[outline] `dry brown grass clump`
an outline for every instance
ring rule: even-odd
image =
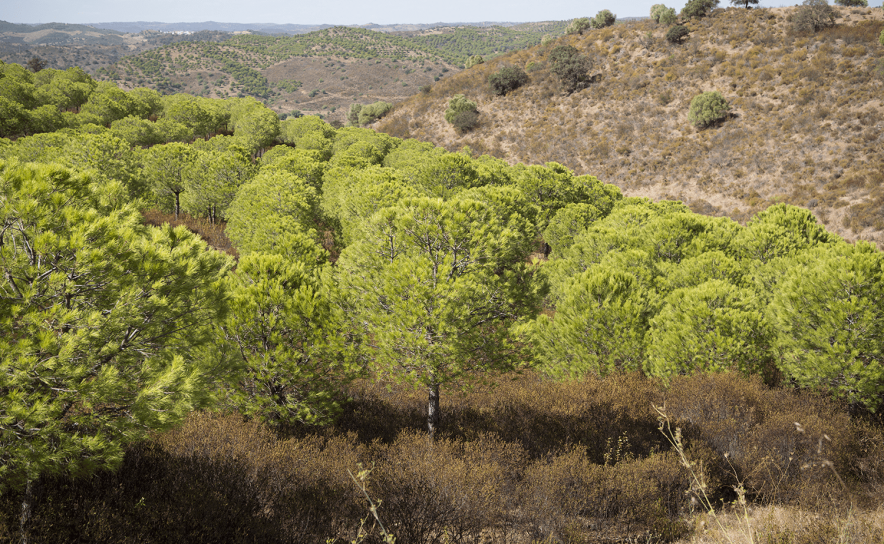
[[[212,223],[208,218],[194,217],[183,213],[176,220],[174,214],[152,209],[142,211],[145,224],[155,226],[160,226],[164,224],[168,224],[174,227],[185,225],[187,229],[201,237],[210,246],[217,250],[225,252],[237,258],[238,253],[225,233],[226,222],[220,222]]]

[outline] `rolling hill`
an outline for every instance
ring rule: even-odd
[[[125,89],[143,86],[166,92],[183,92],[210,97],[255,96],[282,114],[296,112],[317,114],[343,122],[345,110],[352,102],[399,101],[417,93],[419,88],[458,72],[470,56],[479,54],[489,58],[540,43],[543,35],[563,33],[567,22],[526,25],[522,28],[454,26],[400,32],[380,32],[363,28],[335,27],[293,36],[241,34],[219,43],[180,42],[123,58],[113,65],[100,69],[96,75],[114,81]]]
[[[467,145],[475,152],[488,153],[512,162],[539,163],[554,161],[620,186],[628,195],[683,200],[695,211],[743,220],[773,203],[783,202],[809,208],[828,228],[851,240],[868,238],[884,248],[884,130],[882,94],[884,63],[878,37],[884,25],[884,10],[869,8],[839,8],[836,26],[814,33],[796,33],[790,24],[796,8],[715,10],[710,17],[685,22],[690,34],[683,44],[671,44],[664,38],[667,28],[650,20],[632,21],[580,35],[566,36],[546,44],[501,56],[434,84],[430,90],[407,99],[374,127],[397,137],[413,137],[455,150]],[[550,68],[549,53],[558,45],[572,45],[592,60],[593,84],[570,95],[563,92]],[[732,105],[729,120],[702,131],[691,125],[687,116],[691,99],[701,91],[720,91]],[[466,134],[458,134],[442,117],[450,98],[459,92],[479,104],[479,127]],[[525,68],[531,81],[503,98],[492,93],[486,79],[504,65]]]

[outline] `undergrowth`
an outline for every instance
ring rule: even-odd
[[[725,374],[678,378],[667,388],[638,374],[560,383],[527,373],[501,378],[499,385],[443,397],[444,428],[433,441],[421,430],[424,393],[365,381],[351,386],[351,402],[336,424],[329,428],[293,427],[277,432],[233,413],[193,413],[181,427],[130,448],[119,472],[98,474],[86,480],[41,479],[42,498],[32,520],[33,542],[389,542],[392,535],[397,543],[588,542],[604,540],[726,542],[736,527],[751,527],[751,539],[730,538],[735,542],[839,542],[880,541],[884,462],[884,433],[879,417],[847,414],[845,407],[812,393],[766,388],[760,380]],[[0,497],[0,543],[16,539],[18,496]],[[661,434],[658,407],[665,404],[669,436]],[[778,523],[784,511],[802,521],[792,528]],[[851,538],[837,540],[842,523],[851,523]],[[831,535],[834,540],[808,540],[804,535]]]

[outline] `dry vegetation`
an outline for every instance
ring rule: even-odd
[[[237,258],[238,253],[225,233],[226,223],[222,222],[212,223],[207,218],[193,217],[183,213],[176,220],[174,214],[164,212],[154,209],[150,209],[142,212],[144,223],[153,226],[160,226],[164,224],[168,224],[174,227],[184,225],[192,232],[200,236],[210,246],[219,251],[225,252]]]
[[[670,389],[637,374],[556,384],[530,373],[502,378],[499,387],[443,396],[444,434],[432,443],[423,431],[425,393],[364,381],[349,390],[353,400],[334,428],[290,428],[278,434],[238,415],[193,414],[183,426],[130,449],[120,472],[99,474],[87,481],[41,480],[43,499],[34,519],[34,542],[82,541],[99,542],[317,542],[353,540],[368,509],[347,471],[373,467],[367,490],[380,505],[378,515],[400,544],[663,541],[725,542],[724,532],[745,530],[746,519],[732,504],[736,482],[742,482],[749,496],[749,520],[758,542],[880,542],[884,536],[881,499],[884,488],[884,439],[879,422],[850,416],[834,401],[807,393],[768,389],[759,381],[732,374],[702,375],[675,379]],[[697,510],[689,474],[660,431],[656,403],[682,428],[687,455],[708,484],[718,520]],[[17,521],[17,496],[0,498],[0,542],[9,541]]]
[[[588,173],[619,186],[629,195],[683,200],[697,212],[744,220],[772,203],[783,202],[809,208],[828,228],[849,239],[870,239],[884,247],[884,102],[884,59],[877,38],[884,24],[884,10],[869,8],[840,8],[836,27],[814,34],[795,34],[788,21],[795,8],[716,10],[711,17],[686,23],[691,33],[681,46],[665,41],[666,28],[650,20],[634,21],[559,39],[545,45],[499,57],[434,85],[430,92],[413,96],[376,124],[377,129],[398,137],[413,137],[457,150],[468,144],[473,151],[529,164],[557,161],[581,174]],[[545,58],[553,46],[573,45],[594,61],[594,82],[586,89],[568,96],[561,92]],[[732,118],[712,129],[696,130],[687,120],[689,102],[698,92],[718,90],[732,103]],[[480,123],[476,131],[460,136],[441,117],[451,96],[460,92],[479,104]],[[489,75],[507,64],[525,68],[532,81],[504,98],[493,95],[486,82]]]

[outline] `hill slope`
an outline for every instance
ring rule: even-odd
[[[375,127],[396,137],[413,137],[457,150],[464,146],[514,162],[537,163],[557,161],[580,173],[588,173],[620,186],[629,195],[683,200],[697,212],[743,219],[772,203],[782,202],[810,208],[827,227],[850,239],[871,239],[884,248],[884,129],[882,95],[884,67],[877,38],[884,24],[882,9],[841,7],[836,27],[814,34],[796,35],[788,20],[795,8],[717,10],[711,17],[686,23],[691,33],[683,45],[672,45],[663,38],[667,29],[650,21],[637,21],[573,36],[497,58],[434,85],[429,93],[421,93],[400,104]],[[562,92],[546,58],[554,46],[570,44],[594,60],[594,84],[569,96]],[[686,119],[691,98],[701,91],[720,90],[732,105],[732,117],[707,131],[695,129]],[[442,118],[449,99],[458,92],[477,102],[481,113],[478,129],[460,136]],[[531,82],[504,97],[495,96],[488,87],[487,77],[506,64],[527,68]]]
[[[391,101],[402,100],[417,92],[419,87],[456,73],[470,55],[481,54],[487,58],[540,43],[542,35],[564,31],[566,22],[552,22],[519,30],[501,27],[446,27],[409,32],[390,33],[350,27],[336,27],[294,36],[237,35],[221,43],[177,43],[121,59],[115,65],[99,70],[98,75],[114,81],[124,88],[143,86],[166,92],[184,92],[213,97],[244,95],[256,96],[282,114],[294,111],[328,116],[338,110],[332,117],[343,121],[346,108],[354,102],[367,103],[379,100]]]

